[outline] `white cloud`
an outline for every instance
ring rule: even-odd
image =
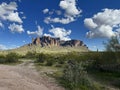
[[[16,32],[20,33],[24,32],[23,26],[21,25],[20,25],[13,23],[12,25],[11,23],[9,27],[8,27],[11,31],[12,32]]]
[[[55,18],[50,17],[50,16],[45,18],[44,21],[44,22],[48,24],[51,23],[57,23],[68,24],[74,21],[76,21],[76,20],[80,15],[82,11],[81,9],[78,9],[76,5],[77,1],[78,0],[64,0],[60,1],[59,5],[62,10],[64,10],[64,11],[63,15],[62,12],[59,10],[55,10],[55,12],[57,15],[61,15],[62,18],[58,17],[53,17]]]
[[[90,30],[95,29],[97,26],[97,24],[93,22],[94,21],[90,18],[86,19],[84,21],[86,27],[90,28]]]
[[[54,14],[54,11],[49,11],[49,15],[50,15]]]
[[[54,28],[54,27],[48,31],[51,33],[53,33],[53,37],[58,37],[62,40],[66,40],[64,41],[68,40],[70,40],[72,39],[68,36],[71,34],[71,30],[66,30],[63,28],[58,27]]]
[[[24,12],[19,12],[20,14],[24,14]]]
[[[44,22],[48,24],[51,23],[56,23],[69,24],[69,23],[74,21],[76,20],[72,17],[68,18],[61,18],[55,17],[57,18],[46,17],[44,21]]]
[[[61,15],[63,13],[59,10],[56,10],[52,9],[54,10],[50,10],[47,8],[43,10],[44,15],[45,14],[49,13],[47,14],[51,15],[55,13],[58,15]]]
[[[23,1],[19,0],[17,1],[21,2]]]
[[[47,8],[43,10],[44,15],[45,14],[49,12],[49,8],[48,10]]]
[[[14,12],[16,13],[11,13],[7,16],[9,17],[6,17],[6,19],[12,22],[15,22],[22,23],[22,21],[20,17],[18,16],[18,12]]]
[[[59,5],[64,11],[65,9],[65,12],[66,16],[70,17],[71,16],[76,17],[76,15],[79,15],[82,11],[83,10],[78,10],[76,6],[76,0],[62,0],[62,2],[61,0]]]
[[[1,23],[3,22],[0,22],[0,27],[4,28],[3,27],[5,26]]]
[[[26,19],[26,16],[23,16],[22,19]]]
[[[50,34],[44,33],[43,37],[44,36],[48,36],[52,37],[52,35]]]
[[[0,44],[0,50],[6,50],[8,48],[4,45]]]
[[[11,24],[7,27],[13,32],[20,32],[18,33],[24,32],[24,30],[22,24],[23,22],[19,15],[19,12],[17,12],[17,7],[18,7],[16,2],[13,2],[7,3],[4,2],[0,4],[0,27],[4,27],[3,21],[4,22],[8,22],[9,21],[10,23],[14,23],[12,24]],[[19,23],[20,24],[15,24],[15,23]]]
[[[27,34],[30,35],[36,35],[40,37],[41,36],[48,36],[52,37],[59,38],[62,40],[66,40],[64,41],[69,40],[70,40],[72,39],[68,36],[71,34],[71,30],[67,30],[63,28],[57,27],[53,27],[55,26],[51,25],[52,29],[49,30],[49,33],[44,33],[43,35],[43,28],[42,28],[39,26],[37,26],[38,30],[36,31],[27,31]],[[51,33],[51,34],[50,35],[50,33]]]
[[[1,4],[0,5],[0,20],[5,20],[3,21],[7,20],[11,22],[23,23],[22,22],[22,21],[20,17],[19,18],[19,13],[17,11],[17,6],[16,2],[11,2],[8,4],[4,2]]]
[[[41,28],[38,24],[37,29],[39,30],[35,31],[30,32],[32,31],[27,31],[28,36],[29,35],[33,35],[42,36],[43,34],[43,28]]]
[[[57,10],[55,11],[57,15],[61,15],[63,13],[59,10]]]
[[[91,38],[100,37],[109,38],[116,35],[120,35],[120,33],[117,31],[120,27],[120,9],[103,9],[103,11],[96,14],[91,18],[86,18],[84,21],[85,26],[90,30],[87,34],[86,33],[87,37]]]

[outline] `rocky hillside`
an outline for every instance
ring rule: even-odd
[[[42,36],[44,37],[38,37],[34,39],[32,39],[31,43],[21,46],[21,47],[10,50],[5,51],[1,52],[0,53],[1,54],[6,54],[10,52],[15,52],[21,54],[19,55],[24,55],[28,52],[32,52],[34,51],[38,53],[60,53],[75,52],[73,51],[78,52],[88,52],[89,50],[87,46],[83,43],[83,41],[78,40],[74,40],[64,41],[59,39],[61,38],[55,38],[47,36]]]
[[[59,39],[61,38],[53,38],[48,36],[44,36],[42,37],[38,37],[34,39],[32,39],[32,43],[29,44],[29,46],[36,45],[40,45],[38,46],[44,47],[48,46],[49,47],[58,46],[67,47],[65,46],[76,47],[83,46],[87,48],[87,47],[83,42],[83,41],[78,40],[74,40],[64,41]]]

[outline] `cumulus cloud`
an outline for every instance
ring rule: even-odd
[[[48,36],[52,37],[52,35],[50,34],[44,33],[43,37],[44,36]]]
[[[63,13],[59,10],[56,10],[52,9],[54,10],[50,10],[47,8],[42,11],[44,12],[42,13],[51,15],[54,14],[61,15]]]
[[[64,11],[65,9],[65,15],[68,17],[72,16],[75,17],[81,13],[82,11],[83,10],[78,10],[76,6],[76,0],[62,0],[62,2],[61,0],[59,5]]]
[[[8,17],[6,17],[6,19],[12,22],[15,22],[22,23],[22,21],[20,17],[18,16],[18,12],[14,12],[16,13],[10,13]]]
[[[38,24],[37,29],[39,30],[35,31],[30,32],[32,31],[27,31],[28,36],[29,35],[33,35],[42,36],[43,34],[43,28],[41,28]]]
[[[91,18],[86,18],[84,21],[85,26],[90,30],[90,31],[86,33],[87,37],[92,38],[98,37],[109,38],[113,36],[120,35],[119,29],[120,27],[120,9],[103,9],[102,12],[100,12],[96,14]]]
[[[13,23],[12,25],[11,23],[9,27],[8,27],[11,31],[12,32],[16,32],[20,33],[24,32],[23,26],[18,24]]]
[[[49,8],[48,10],[47,8],[43,10],[44,15],[45,14],[49,12]]]
[[[37,29],[39,30],[33,31],[27,31],[27,34],[30,35],[35,35],[40,37],[43,36],[48,36],[56,38],[60,38],[62,40],[66,40],[64,41],[69,40],[70,40],[72,39],[68,36],[71,34],[71,30],[67,30],[63,28],[57,27],[52,26],[54,25],[50,26],[53,28],[49,29],[49,33],[43,33],[43,28],[41,28],[38,24]]]
[[[66,40],[64,41],[69,40],[70,40],[72,39],[68,36],[71,34],[71,30],[67,30],[63,28],[58,27],[54,28],[54,27],[48,31],[53,34],[53,37],[57,37],[58,39],[58,37],[62,40]]]
[[[91,30],[97,27],[97,24],[93,22],[94,21],[90,18],[88,18],[84,20],[84,22],[86,26],[87,27],[91,29],[89,30]]]
[[[26,16],[23,16],[22,19],[26,19]]]
[[[56,11],[57,15],[59,15],[63,16],[62,18],[58,17],[53,17],[55,18],[50,17],[46,17],[44,20],[44,22],[48,24],[51,23],[58,23],[67,24],[72,22],[76,20],[80,15],[82,11],[82,10],[77,8],[77,0],[63,0],[61,1],[60,1],[59,5],[62,10],[64,10],[64,11],[63,15],[60,15],[63,13],[59,10],[55,10],[55,13]]]
[[[21,2],[23,1],[19,0],[17,1]]]
[[[1,23],[3,22],[0,22],[0,27],[4,28],[3,27],[5,26]]]
[[[61,18],[55,17],[57,18],[46,17],[44,21],[44,22],[48,24],[51,23],[56,23],[69,24],[71,22],[72,22],[76,20],[72,17],[66,18]]]
[[[17,6],[16,2],[11,2],[8,4],[4,2],[1,4],[0,5],[0,19],[3,20],[7,20],[11,22],[23,23],[22,22],[22,21],[20,17],[19,18],[19,13],[17,11]]]
[[[8,3],[2,2],[0,5],[0,27],[4,27],[3,21],[5,24],[6,20],[8,22],[9,20],[10,24],[9,26],[8,24],[8,29],[9,29],[13,32],[20,32],[18,33],[24,32],[24,30],[22,24],[23,22],[19,15],[19,11],[18,13],[17,8],[18,7],[16,2],[12,2]],[[18,24],[15,24],[16,23]]]
[[[57,15],[61,15],[63,13],[59,10],[57,10],[55,11]]]

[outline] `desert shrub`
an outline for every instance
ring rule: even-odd
[[[59,59],[58,62],[58,64],[64,64],[65,63],[64,59]]]
[[[62,64],[64,64],[68,61],[73,59],[77,61],[80,60],[80,54],[76,52],[70,52],[66,54],[56,55],[57,57],[55,59],[57,63],[58,64],[64,65]]]
[[[36,58],[36,52],[35,51],[31,52],[30,51],[26,53],[25,57],[28,58]]]
[[[67,62],[69,60],[79,60],[79,58],[80,54],[76,52],[69,52],[65,57],[67,58]]]
[[[79,89],[84,90],[91,90],[92,86],[90,83],[89,79],[88,78],[85,70],[83,66],[81,65],[84,63],[80,62],[82,63],[79,63],[74,60],[69,60],[68,63],[64,69],[61,84],[62,82],[63,86],[71,90],[81,90]]]
[[[55,67],[59,67],[60,68],[64,66],[61,64],[56,64]]]
[[[18,59],[19,57],[17,53],[11,52],[12,53],[8,53],[5,58],[6,59],[6,63],[11,63],[18,62]]]
[[[115,52],[102,52],[98,53],[91,53],[91,55],[89,56],[91,56],[93,60],[97,60],[98,61],[102,64],[102,63],[105,64],[116,62],[116,57]]]
[[[56,56],[57,55],[52,54],[54,55],[46,54],[46,64],[44,65],[49,66],[55,65],[57,61]]]
[[[116,56],[116,60],[120,65],[120,52],[115,52]]]
[[[119,54],[120,56],[119,52],[101,52],[97,53],[92,53],[90,54],[91,60],[92,63],[90,64],[89,65],[88,69],[92,69],[93,70],[97,69],[97,70],[110,72],[114,72],[118,71],[116,72],[120,71],[120,70],[118,70],[120,67],[120,63],[119,62],[120,58]]]
[[[115,52],[103,52],[101,58],[101,63],[104,64],[116,64],[117,63],[116,59],[117,61]]]
[[[46,65],[47,66],[51,66],[55,63],[53,59],[47,59],[46,62],[45,66]]]
[[[57,64],[64,64],[66,60],[66,59],[65,55],[58,55],[54,56],[54,59]]]
[[[6,62],[6,59],[4,58],[0,58],[0,63],[2,64]]]
[[[0,55],[0,63],[5,63],[6,61],[5,56],[4,55]]]
[[[46,59],[47,59],[45,54],[42,53],[38,54],[36,58],[38,59],[36,61],[40,63],[44,63]]]

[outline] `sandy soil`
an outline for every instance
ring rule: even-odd
[[[54,80],[51,79],[47,77],[43,77],[43,75],[40,75],[34,68],[33,63],[30,63],[26,62],[24,63],[16,66],[0,65],[0,90],[64,90],[63,88],[57,85],[54,81]]]

